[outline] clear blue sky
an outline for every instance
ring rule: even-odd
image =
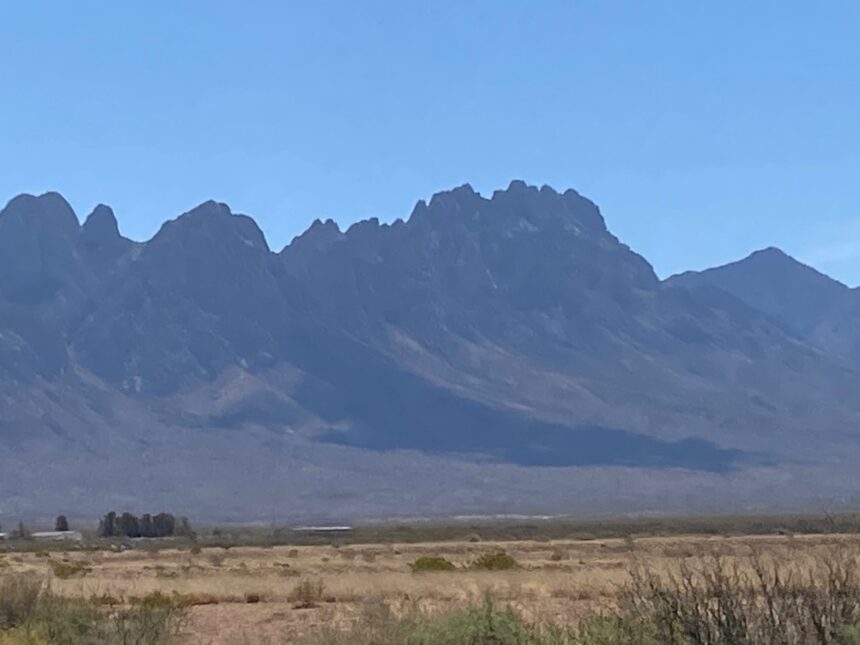
[[[860,12],[859,2],[509,1],[173,2],[32,2],[0,3],[0,201],[20,192],[62,191],[82,217],[99,201],[113,205],[125,235],[148,239],[162,221],[212,197],[256,218],[274,248],[280,248],[316,217],[332,217],[343,224],[374,215],[384,220],[407,216],[415,200],[467,181],[484,194],[517,178],[562,189],[572,187],[598,202],[612,230],[652,262],[660,275],[730,261],[758,247],[777,245],[852,285],[860,284]]]

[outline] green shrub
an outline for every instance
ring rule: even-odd
[[[46,592],[28,621],[19,627],[17,632],[26,634],[30,638],[18,641],[13,637],[9,642],[38,643],[46,643],[68,645],[94,645],[106,626],[107,618],[95,605],[82,601],[63,598]]]
[[[481,606],[435,618],[425,616],[415,611],[398,616],[381,600],[370,600],[363,605],[358,619],[348,630],[340,630],[332,626],[325,626],[310,634],[302,643],[308,645],[580,645],[567,630],[559,627],[544,627],[527,623],[510,608],[498,609],[491,598],[487,597]]]
[[[860,627],[856,626],[848,626],[841,629],[839,636],[835,642],[839,645],[860,645]]]
[[[113,644],[165,645],[178,636],[183,613],[174,605],[162,607],[140,606],[118,609],[113,606],[106,606],[100,599],[96,601],[61,597],[50,592],[40,579],[32,576],[9,576],[0,580],[0,643],[7,644],[96,645]]]
[[[86,601],[50,596],[26,627],[27,640],[16,641],[13,637],[12,642],[35,643],[48,643],[59,645],[87,645],[118,644],[165,645],[173,641],[178,635],[182,615],[174,608],[159,608],[155,609],[136,606],[109,613]]]
[[[488,597],[482,606],[466,610],[441,619],[424,621],[412,629],[406,642],[410,645],[452,645],[471,644],[514,645],[537,644],[542,642],[536,628],[527,625],[520,616],[510,609],[497,609]]]
[[[92,568],[82,562],[53,562],[51,565],[54,576],[61,579],[66,579],[78,576],[82,577],[91,572]]]
[[[456,569],[455,565],[444,557],[432,556],[424,556],[419,558],[409,565],[412,573],[453,571]]]
[[[89,600],[92,604],[103,606],[114,606],[122,604],[122,600],[118,598],[107,593],[101,593],[103,594],[95,595],[91,596]]]
[[[399,616],[394,613],[386,602],[376,597],[364,601],[359,608],[358,619],[346,629],[326,623],[300,641],[301,645],[371,645],[408,644],[411,632],[417,627],[414,615]]]
[[[571,637],[571,644],[582,645],[663,645],[663,641],[658,639],[655,625],[647,619],[639,619],[626,616],[609,616],[595,615],[587,618],[580,622]]]
[[[159,608],[133,607],[113,614],[102,628],[106,637],[103,642],[110,643],[137,643],[150,645],[162,645],[173,642],[177,639],[184,616],[182,610],[174,606],[167,608]]]
[[[12,628],[24,623],[30,618],[35,611],[44,589],[44,585],[41,579],[32,576],[20,575],[8,575],[0,578],[0,630]]]
[[[471,565],[472,569],[491,571],[498,571],[514,569],[519,566],[515,559],[504,551],[499,551],[495,553],[486,553],[477,558]]]
[[[152,610],[155,609],[161,610],[174,608],[177,605],[176,598],[156,590],[139,599],[137,599],[132,603],[143,608]]]

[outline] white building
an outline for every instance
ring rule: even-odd
[[[35,540],[72,541],[78,542],[82,540],[82,534],[78,531],[48,531],[44,532],[33,532],[30,537]]]

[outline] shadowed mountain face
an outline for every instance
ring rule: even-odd
[[[248,517],[265,511],[248,486],[312,485],[336,496],[360,489],[380,475],[383,497],[410,481],[412,501],[433,494],[410,476],[431,462],[464,469],[460,482],[479,498],[487,494],[488,469],[519,468],[503,498],[522,507],[536,501],[517,487],[554,469],[596,468],[658,478],[679,468],[708,477],[819,463],[841,473],[836,463],[857,453],[860,378],[850,357],[859,339],[854,291],[770,249],[734,265],[659,281],[648,263],[610,234],[597,207],[579,194],[514,183],[486,199],[466,185],[418,203],[407,221],[363,221],[342,232],[334,221],[316,222],[281,252],[272,252],[253,220],[210,201],[165,224],[152,240],[139,244],[121,237],[113,211],[100,204],[82,226],[62,196],[15,197],[0,214],[0,479],[22,504],[50,505],[50,492],[29,493],[15,475],[27,463],[51,463],[48,488],[80,484],[79,500],[89,494],[81,468],[112,482],[120,499],[142,500],[179,487],[203,507],[241,500]],[[141,487],[116,476],[142,462],[160,479]],[[201,491],[214,475],[232,491],[214,500]],[[452,492],[448,511],[464,505]],[[375,512],[389,512],[402,502],[393,501]]]

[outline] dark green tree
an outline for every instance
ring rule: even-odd
[[[176,523],[174,516],[171,514],[162,512],[154,516],[153,520],[155,536],[158,537],[165,537],[174,535]]]
[[[156,537],[155,533],[155,529],[152,517],[149,513],[145,513],[141,518],[140,523],[140,532],[142,537],[151,538]]]
[[[108,538],[118,536],[119,534],[117,528],[117,519],[115,511],[111,511],[104,516],[100,523],[98,531],[99,536]]]
[[[128,512],[124,512],[120,517],[118,521],[120,535],[133,538],[140,537],[139,519],[134,515]]]
[[[30,537],[30,531],[26,527],[23,522],[24,521],[19,521],[17,530],[15,535],[20,539],[26,539]]]
[[[195,534],[193,530],[187,517],[181,516],[175,529],[175,535],[179,536],[188,537],[195,537]]]
[[[62,532],[69,531],[69,525],[67,519],[64,515],[61,515],[56,518],[55,523],[55,531]]]

